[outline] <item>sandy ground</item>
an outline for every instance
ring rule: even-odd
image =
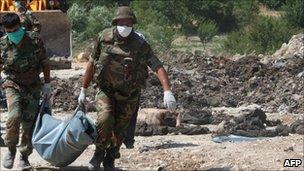
[[[264,170],[286,170],[283,165],[285,159],[296,158],[304,160],[304,135],[292,134],[286,137],[277,137],[248,142],[232,142],[216,143],[212,141],[212,134],[191,136],[183,135],[174,135],[143,137],[140,136],[136,137],[135,149],[127,149],[123,146],[121,151],[122,157],[115,163],[120,169],[129,170],[156,170],[160,168],[165,168],[169,170],[192,170],[197,169],[201,170],[213,169],[215,168],[225,170],[247,170],[251,169]],[[78,159],[69,166],[65,168],[57,168],[52,166],[41,158],[36,151],[30,156],[30,161],[36,170],[87,170],[86,166],[93,154],[95,146],[91,145],[85,151]],[[292,122],[302,116],[289,114],[290,115],[267,114],[270,119],[280,119],[287,124]],[[66,113],[56,112],[55,117],[63,119],[68,117],[74,112]],[[1,115],[1,124],[3,128],[6,119],[5,115]],[[7,148],[1,148],[1,158],[6,153]],[[16,160],[13,170],[18,170],[18,160]],[[88,114],[94,119],[97,115],[94,113]],[[300,168],[291,168],[298,170],[304,170],[303,164]],[[215,127],[214,125],[209,125],[210,128]],[[6,169],[1,167],[1,171]]]

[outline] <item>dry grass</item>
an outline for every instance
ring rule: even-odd
[[[259,15],[271,17],[276,18],[281,18],[281,17],[283,13],[283,11],[279,11],[273,10],[268,9],[265,5],[261,5],[259,8]]]

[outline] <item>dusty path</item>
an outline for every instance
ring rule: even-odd
[[[223,143],[215,143],[211,141],[211,135],[186,136],[182,135],[177,135],[173,136],[136,137],[136,148],[131,150],[122,148],[122,156],[117,162],[117,166],[120,168],[130,170],[156,170],[160,167],[163,167],[172,170],[224,168],[244,169],[273,170],[282,170],[284,160],[288,158],[303,158],[303,146],[304,140],[303,136],[297,135],[293,135],[286,137],[277,137],[265,140],[261,140],[254,142],[245,142],[233,143],[229,142]],[[76,169],[81,170],[86,170],[86,165],[93,153],[93,146],[90,146],[77,160],[68,167],[63,169],[64,170]],[[30,161],[37,170],[52,170],[57,169],[51,166],[46,162],[42,160],[36,152],[30,157]],[[7,149],[1,148],[1,157]],[[15,165],[14,170],[18,169]],[[304,168],[298,168],[299,171]]]
[[[286,137],[277,137],[251,142],[235,142],[215,143],[211,141],[211,134],[206,135],[198,135],[194,136],[178,135],[157,136],[147,137],[136,137],[135,149],[130,150],[123,148],[121,152],[122,156],[117,162],[117,166],[122,169],[131,170],[156,170],[161,167],[171,170],[184,170],[220,168],[230,170],[247,169],[270,170],[282,170],[284,160],[288,158],[300,158],[304,160],[304,135],[292,134]],[[89,146],[85,152],[73,163],[68,167],[60,170],[86,170],[86,165],[93,154],[94,146]],[[59,170],[58,168],[53,167],[45,161],[35,152],[30,156],[30,161],[37,170]],[[271,118],[281,118],[283,122],[288,123],[302,116],[298,115],[289,115],[267,114]],[[57,113],[56,117],[61,118],[69,117],[70,113],[61,113],[59,116]],[[6,153],[6,148],[1,148],[1,158]],[[5,115],[1,115],[1,125],[3,126],[5,119]],[[17,162],[13,169],[18,171]],[[89,114],[95,119],[95,113]],[[1,171],[6,169],[1,167]],[[300,170],[304,168],[296,168]]]

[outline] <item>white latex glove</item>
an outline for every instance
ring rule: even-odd
[[[51,85],[50,83],[45,83],[42,88],[42,91],[43,95],[48,97],[48,99],[50,95],[52,90]]]
[[[82,87],[81,90],[80,94],[78,98],[78,101],[79,105],[84,104],[86,99],[86,95],[87,89]]]
[[[170,90],[166,90],[168,91],[164,91],[164,105],[167,109],[171,110],[175,110],[176,108],[176,102],[175,98],[173,94]]]

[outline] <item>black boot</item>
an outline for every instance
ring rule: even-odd
[[[13,168],[15,156],[16,154],[16,147],[10,147],[9,146],[8,151],[4,158],[2,162],[3,167],[9,169]]]
[[[19,166],[20,167],[22,171],[28,171],[32,169],[32,166],[30,164],[28,160],[28,156],[26,155],[22,155],[21,153],[20,157]]]
[[[111,171],[115,170],[115,160],[116,158],[120,158],[120,154],[118,149],[116,148],[110,148],[106,149],[106,154],[103,162],[104,170],[107,171]]]
[[[115,169],[115,163],[114,165],[115,158],[114,157],[110,157],[106,156],[103,162],[104,170],[107,171],[114,171]]]
[[[88,168],[90,170],[98,170],[100,169],[100,165],[103,160],[104,160],[105,151],[106,150],[102,149],[96,147],[94,154],[92,158],[89,163]]]

